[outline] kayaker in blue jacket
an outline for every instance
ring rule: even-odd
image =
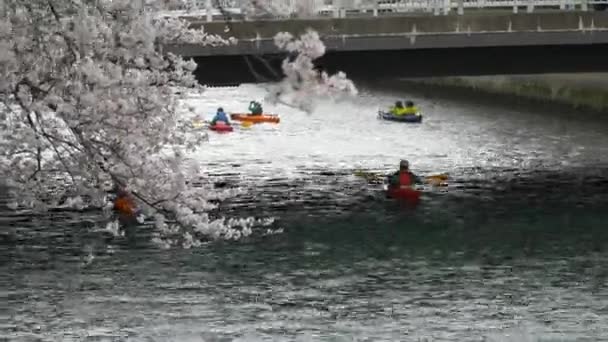
[[[216,114],[212,120],[211,123],[211,125],[215,125],[217,121],[222,121],[228,125],[230,125],[229,119],[228,118],[222,107],[219,107]]]

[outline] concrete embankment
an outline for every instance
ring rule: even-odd
[[[577,108],[585,108],[608,113],[608,73],[571,73],[565,74],[517,75],[476,76],[460,77],[438,77],[409,79],[405,81],[434,87],[470,89],[475,92],[514,96],[537,101],[568,105]]]

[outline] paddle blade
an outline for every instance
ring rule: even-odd
[[[365,177],[369,174],[371,173],[360,170],[357,170],[352,174],[358,177]]]
[[[385,176],[380,174],[358,170],[353,173],[355,176],[363,178],[367,181],[373,183],[383,182],[385,177]]]
[[[429,184],[435,186],[443,186],[447,185],[448,175],[446,174],[441,174],[437,175],[434,175],[425,177],[425,181]]]
[[[192,123],[193,128],[201,128],[205,126],[206,124],[206,122],[198,120],[194,120]]]

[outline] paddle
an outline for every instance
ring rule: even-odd
[[[361,177],[365,179],[371,183],[383,182],[388,176],[383,174],[373,172],[369,172],[360,170],[354,172],[355,176]],[[424,182],[431,185],[438,186],[447,185],[447,181],[449,177],[447,174],[439,174],[433,175],[423,177]]]

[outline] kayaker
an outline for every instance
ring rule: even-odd
[[[410,187],[415,184],[422,184],[422,180],[417,176],[410,171],[409,166],[409,162],[406,160],[400,160],[399,171],[396,172],[388,177],[389,185],[391,187]]]
[[[248,115],[260,115],[263,113],[263,109],[261,104],[259,102],[255,101],[251,101],[248,108],[251,113]]]
[[[394,115],[402,115],[405,113],[405,109],[402,102],[401,101],[397,101],[395,104],[395,106],[390,109],[390,113]]]
[[[216,114],[212,120],[211,123],[211,125],[215,125],[218,121],[221,121],[228,125],[230,125],[229,119],[228,118],[222,107],[219,107]]]
[[[128,218],[134,218],[139,215],[140,211],[135,202],[132,195],[127,191],[123,189],[119,189],[117,193],[114,202],[114,209],[120,216]]]
[[[406,105],[404,109],[403,114],[406,115],[418,114],[418,109],[414,104],[412,101],[406,101]]]

